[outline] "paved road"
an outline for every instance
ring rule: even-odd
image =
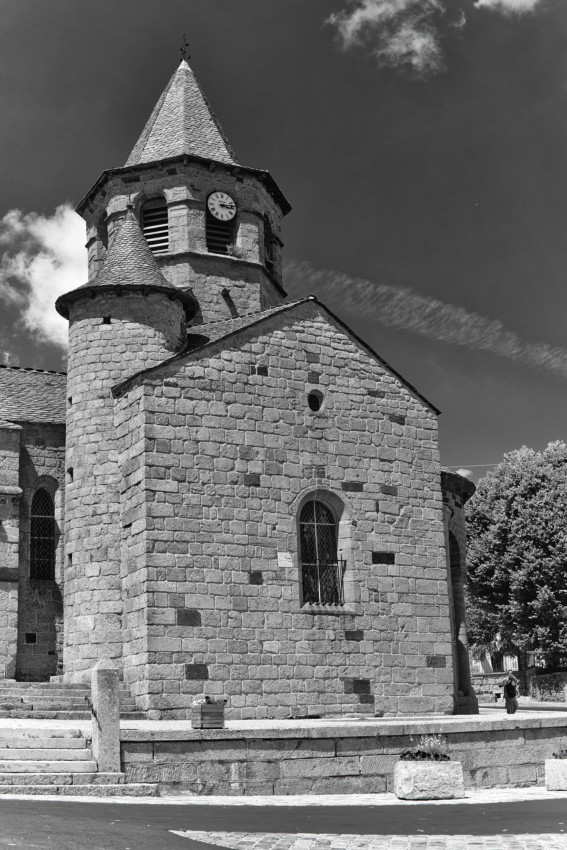
[[[241,850],[370,850],[413,848],[443,850],[451,848],[507,848],[537,850],[541,847],[567,849],[567,814],[567,798],[507,803],[434,805],[430,804],[364,806],[289,806],[285,807],[115,803],[24,800],[0,800],[0,848],[13,847],[22,850],[211,850],[211,844]],[[461,841],[451,844],[442,836],[461,836]],[[216,835],[219,831],[232,834],[228,837]],[[385,836],[400,836],[386,842]],[[478,836],[473,844],[467,836]]]

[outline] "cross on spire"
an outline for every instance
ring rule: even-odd
[[[184,32],[183,36],[183,40],[182,44],[180,48],[180,52],[181,60],[184,61],[191,58],[191,56],[186,54],[189,48],[189,44],[186,38],[186,34]]]

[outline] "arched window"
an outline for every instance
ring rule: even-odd
[[[48,492],[44,489],[39,489],[35,494],[32,501],[31,514],[30,543],[30,579],[50,580],[55,578],[55,528],[54,505],[53,500]]]
[[[169,238],[168,215],[167,206],[163,198],[148,200],[143,205],[141,211],[141,228],[150,248],[153,253],[161,253],[169,250]]]
[[[303,603],[335,605],[343,604],[343,584],[344,562],[338,558],[337,547],[337,524],[331,510],[320,501],[310,500],[302,507],[299,518],[300,538],[300,553],[302,577]]]

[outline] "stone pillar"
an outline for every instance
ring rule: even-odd
[[[455,714],[479,714],[478,701],[471,680],[466,615],[465,583],[466,579],[466,520],[464,506],[475,491],[474,484],[467,479],[455,473],[443,470],[442,478],[448,577],[452,604],[453,636],[456,673]]]
[[[119,701],[119,681],[117,665],[113,662],[106,658],[102,658],[95,665],[91,673],[91,697],[93,714],[92,725],[92,748],[93,756],[97,763],[99,772],[120,772],[120,724]]]
[[[466,607],[463,570],[460,550],[458,542],[454,534],[449,531],[449,556],[450,560],[452,589],[458,669],[458,690],[467,696],[471,689],[471,681],[468,642],[466,623]]]

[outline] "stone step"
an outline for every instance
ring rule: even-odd
[[[43,695],[39,696],[16,696],[6,697],[0,694],[0,710],[11,710],[25,708],[35,707],[47,710],[86,710],[90,704],[90,696],[83,699],[71,699],[67,697],[57,698],[48,698]],[[119,698],[120,710],[137,710],[136,703],[131,699],[125,699]]]
[[[70,695],[79,699],[85,696],[90,695],[91,689],[89,685],[69,685],[33,682],[16,682],[12,680],[0,679],[0,695],[2,698],[8,695],[28,696],[29,694],[48,696],[53,697]],[[124,686],[119,686],[119,695],[126,698],[133,699],[129,690]]]
[[[10,760],[0,760],[0,773],[65,773],[69,774],[82,773],[95,773],[97,769],[96,761],[90,760],[81,761],[73,759],[63,760],[49,760],[43,761],[37,758],[33,760],[29,759],[9,761]]]
[[[85,738],[90,739],[90,729],[87,735],[82,727],[68,727],[54,726],[46,723],[39,726],[31,726],[27,725],[10,727],[5,725],[0,728],[0,738],[8,740],[15,736],[19,736],[27,738]]]
[[[0,786],[8,786],[29,784],[30,785],[72,785],[76,777],[78,783],[82,785],[89,784],[107,785],[110,784],[125,784],[125,777],[124,773],[110,772],[80,773],[78,775],[70,772],[66,773],[10,773],[0,772]]]
[[[0,785],[0,795],[24,795],[28,796],[37,795],[48,796],[46,795],[93,797],[158,797],[158,786],[154,784],[133,783],[131,784],[111,784],[107,785],[89,784],[49,785],[20,785],[4,786]]]
[[[67,748],[62,746],[56,749],[47,748],[43,749],[35,748],[23,748],[13,749],[7,748],[0,750],[0,773],[5,763],[9,761],[27,760],[42,761],[47,760],[54,761],[61,761],[92,760],[91,749],[86,747],[82,749]]]
[[[30,709],[26,710],[20,708],[12,710],[0,710],[0,719],[12,719],[16,720],[33,719],[58,720],[91,720],[91,712],[80,710],[73,711],[63,710],[55,711],[33,710]],[[145,719],[145,714],[141,711],[138,710],[134,711],[120,711],[121,718],[130,720]]]
[[[68,690],[90,690],[90,686],[86,683],[73,683],[51,682],[23,681],[17,681],[13,679],[0,679],[0,690],[6,688],[19,688],[24,689],[39,688],[47,690],[59,689]]]
[[[69,711],[81,711],[88,710],[88,706],[86,702],[60,701],[47,700],[41,699],[35,700],[31,700],[8,701],[0,700],[0,711],[23,710],[31,710],[54,711],[64,710]]]
[[[3,685],[0,689],[0,696],[3,700],[9,696],[28,696],[31,694],[37,694],[41,696],[48,696],[53,698],[57,696],[72,696],[78,699],[91,693],[91,689],[81,685],[81,687],[70,689],[61,685],[57,687],[47,688],[36,682],[30,682],[29,687],[21,687],[17,682],[13,682],[9,685]]]
[[[21,730],[16,730],[14,734],[9,736],[5,734],[0,735],[0,760],[5,750],[38,749],[82,749],[86,748],[89,742],[87,738],[79,735],[73,737],[69,735],[49,736],[42,730],[37,730],[41,734],[32,735],[28,735]]]
[[[0,710],[0,719],[32,719],[87,720],[91,719],[91,711],[68,710],[52,711],[21,709],[11,710]]]

